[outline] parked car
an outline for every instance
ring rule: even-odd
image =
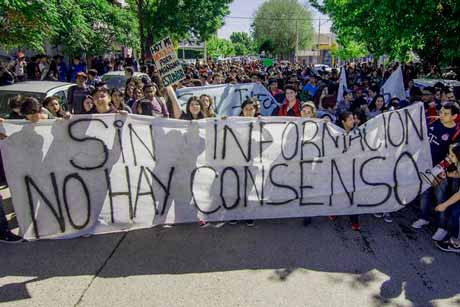
[[[127,79],[125,75],[124,71],[112,71],[102,75],[101,80],[107,83],[107,86],[111,89],[116,88],[121,89],[121,90],[125,88],[126,81]],[[139,72],[134,72],[134,77],[139,77],[148,76],[147,74]]]
[[[330,71],[332,70],[330,66],[325,64],[315,64],[314,67],[316,70],[320,70],[328,72],[332,72]]]
[[[68,89],[75,84],[70,83],[53,81],[27,81],[5,86],[0,86],[0,117],[5,118],[10,112],[9,105],[9,99],[19,94],[25,97],[30,96],[36,97],[40,101],[47,97],[54,96],[59,97],[61,105],[67,110],[68,98]]]
[[[437,79],[414,79],[414,85],[418,87],[423,89],[425,87],[432,87],[437,83],[441,83],[445,86],[452,87],[460,87],[460,81],[455,80]]]

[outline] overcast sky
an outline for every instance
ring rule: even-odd
[[[234,0],[230,5],[231,12],[225,19],[225,24],[218,32],[218,36],[222,38],[229,38],[232,32],[250,32],[250,26],[252,22],[252,19],[243,19],[227,18],[230,17],[253,17],[254,14],[259,6],[267,0]],[[325,21],[321,21],[321,33],[328,33],[330,30],[330,22],[326,21],[328,17],[320,13],[316,9],[311,8],[313,14],[313,18],[319,19],[317,18],[325,19]],[[318,20],[315,20],[313,23],[317,32],[318,26]]]

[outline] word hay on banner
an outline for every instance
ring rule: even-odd
[[[347,134],[335,125],[316,120],[286,117],[209,119],[197,121],[185,121],[119,114],[73,116],[71,120],[46,121],[35,124],[30,123],[4,122],[3,127],[9,137],[2,142],[2,153],[6,172],[20,229],[26,239],[61,238],[151,227],[155,225],[197,222],[198,220],[215,221],[358,214],[395,211],[402,208],[426,189],[419,174],[432,167],[423,107],[422,103],[400,110],[383,114]]]

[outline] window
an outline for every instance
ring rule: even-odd
[[[9,114],[11,111],[9,107],[9,100],[19,94],[24,98],[27,97],[32,96],[36,98],[41,102],[43,98],[43,94],[35,93],[28,93],[22,92],[20,93],[16,92],[12,92],[0,91],[0,117],[5,118],[7,118]]]

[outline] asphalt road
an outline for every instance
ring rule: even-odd
[[[371,216],[361,217],[362,231],[358,233],[351,230],[348,218],[340,217],[334,223],[323,217],[315,218],[310,226],[303,227],[300,219],[269,221],[257,221],[256,227],[250,229],[244,225],[226,225],[220,228],[200,228],[196,225],[181,225],[170,228],[157,227],[151,229],[69,240],[43,241],[10,245],[0,244],[0,304],[11,306],[403,306],[460,306],[460,255],[443,253],[435,248],[430,239],[433,229],[425,229],[416,233],[409,226],[416,213],[411,207],[394,214],[395,222],[389,225]]]

